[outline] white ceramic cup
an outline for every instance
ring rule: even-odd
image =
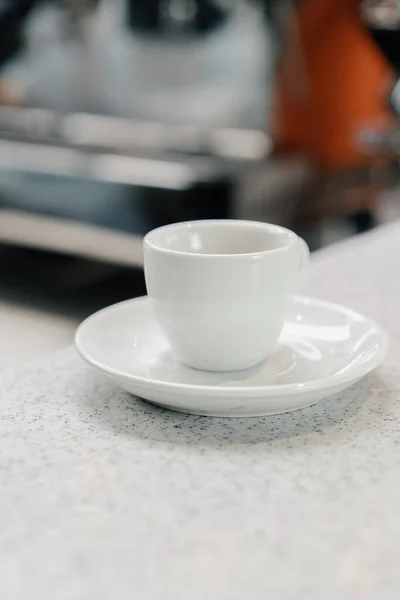
[[[153,230],[144,238],[144,262],[147,288],[157,319],[179,362],[197,369],[211,371],[234,371],[252,367],[266,359],[276,343],[282,329],[289,299],[295,288],[299,273],[308,262],[309,250],[305,242],[290,230],[274,225],[249,221],[227,220],[213,220],[173,224]]]

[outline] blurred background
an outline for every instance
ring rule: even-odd
[[[314,250],[398,217],[397,187],[398,183],[397,76],[399,46],[392,34],[398,25],[385,2],[359,2],[308,0],[300,2],[249,0],[0,0],[0,332],[12,332],[17,322],[25,337],[16,336],[8,357],[10,364],[71,342],[76,323],[98,308],[145,292],[142,270],[141,239],[151,228],[172,222],[200,218],[248,218],[278,223],[297,230]],[[354,103],[354,93],[365,101],[360,107]],[[358,58],[347,68],[349,52]],[[329,3],[338,12],[329,16]],[[389,21],[389,37],[384,35]]]

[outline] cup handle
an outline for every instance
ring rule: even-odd
[[[301,272],[308,266],[310,259],[310,252],[309,248],[307,244],[302,238],[298,237],[300,255],[299,268],[300,272]]]

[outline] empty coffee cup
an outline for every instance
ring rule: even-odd
[[[147,289],[156,317],[177,359],[184,364],[197,369],[211,371],[232,371],[250,368],[267,359],[278,339],[282,329],[290,297],[295,289],[299,273],[308,262],[309,250],[305,242],[290,230],[274,225],[248,221],[219,220],[215,221],[196,221],[165,226],[151,231],[144,239],[144,258]]]

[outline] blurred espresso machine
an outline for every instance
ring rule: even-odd
[[[150,228],[179,220],[241,216],[241,200],[255,174],[263,170],[270,143],[265,132],[268,107],[268,78],[272,62],[269,41],[260,5],[247,0],[0,0],[0,242],[44,249],[127,264],[140,262],[140,240]]]

